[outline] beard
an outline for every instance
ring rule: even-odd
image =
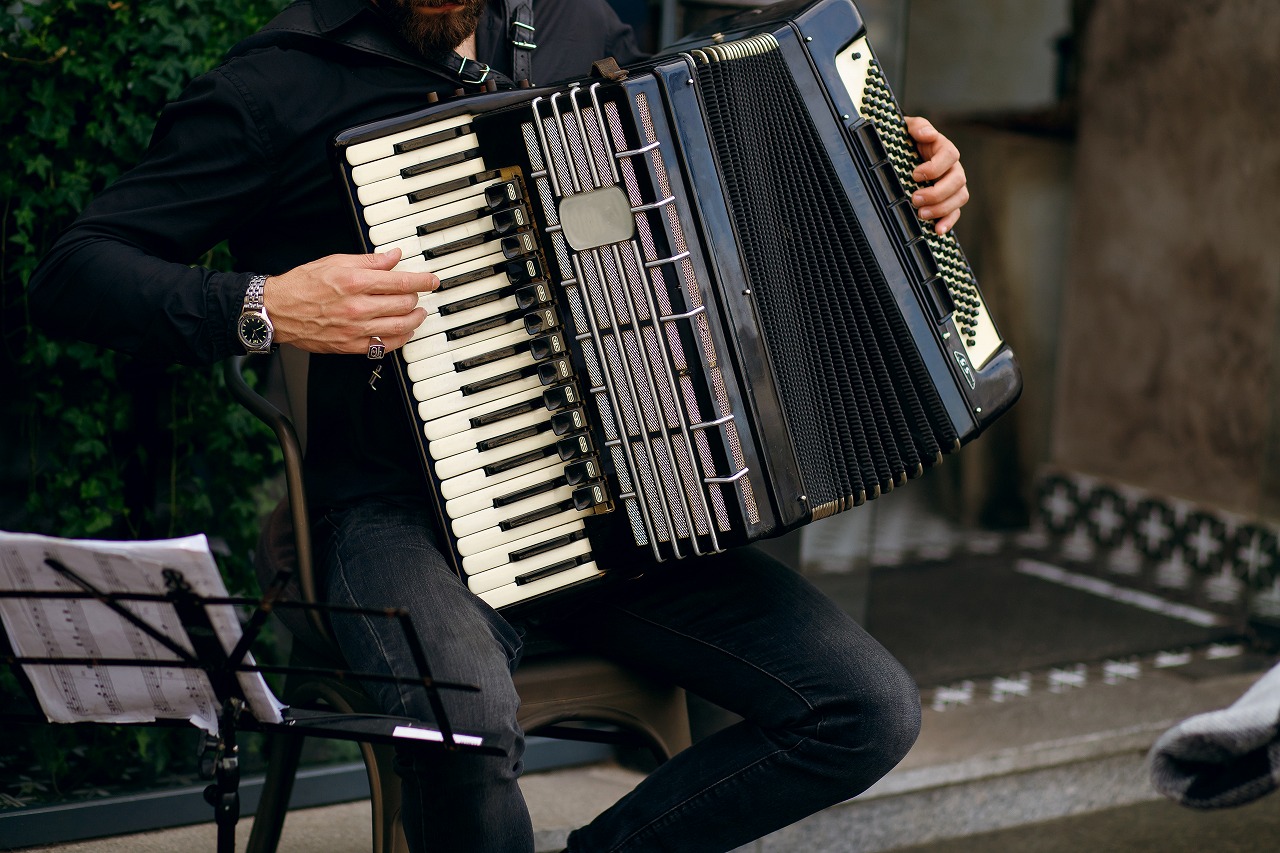
[[[453,51],[475,31],[487,0],[396,0],[382,0],[377,5],[389,19],[397,33],[420,52],[424,54]],[[422,9],[455,5],[463,8],[445,12],[427,12]]]

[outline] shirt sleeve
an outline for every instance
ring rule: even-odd
[[[33,320],[51,334],[78,338],[143,357],[190,363],[209,363],[242,351],[234,330],[251,273],[221,272],[195,265],[209,250],[251,220],[272,186],[269,140],[261,128],[258,111],[245,86],[223,67],[195,80],[180,98],[165,108],[143,160],[94,199],[56,242],[35,272],[28,287]]]

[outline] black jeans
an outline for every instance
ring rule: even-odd
[[[572,851],[720,851],[732,849],[863,791],[901,760],[919,734],[919,693],[905,670],[857,624],[798,574],[755,549],[747,548],[685,562],[657,578],[634,581],[546,626],[560,640],[634,664],[741,716],[744,720],[699,742],[654,771],[628,795],[569,838]],[[446,708],[455,729],[500,733],[507,758],[421,752],[403,768],[405,831],[414,850],[517,853],[533,850],[530,819],[518,787],[524,738],[515,721],[518,701],[510,676],[521,656],[521,633],[468,591],[439,554],[423,508],[373,503],[330,515],[317,526],[317,550],[330,600],[344,604],[409,607],[436,677],[479,684],[480,694],[448,694]],[[335,619],[334,631],[352,667],[413,675],[408,650],[393,632],[372,619]],[[386,685],[373,690],[386,712],[432,719],[423,691]]]

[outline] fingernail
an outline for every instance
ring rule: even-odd
[[[924,200],[923,195],[918,193],[913,196],[913,202],[917,205],[922,204]]]

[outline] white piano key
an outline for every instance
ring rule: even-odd
[[[415,334],[424,336],[444,333],[468,325],[492,318],[510,312],[520,312],[514,295],[448,315],[442,315],[430,312]]]
[[[462,285],[452,285],[443,289],[430,292],[425,299],[421,299],[419,303],[429,314],[439,314],[441,305],[447,305],[477,296],[490,293],[510,286],[510,281],[505,273],[499,273]]]
[[[456,116],[435,120],[418,127],[398,132],[367,142],[354,144],[347,147],[345,154],[348,164],[359,165],[382,157],[393,156],[395,144],[416,139],[447,129],[471,124],[472,114],[462,114]]]
[[[411,385],[411,392],[419,403],[418,410],[419,416],[424,422],[435,418],[450,415],[498,399],[533,389],[540,389],[543,385],[537,376],[532,376],[510,382],[487,390],[464,396],[460,391],[433,398],[419,398],[416,387]]]
[[[414,383],[415,393],[423,396],[422,402],[444,396],[458,390],[464,385],[469,385],[529,367],[537,363],[525,352],[463,372],[432,377]]]
[[[416,361],[428,357],[454,351],[481,341],[517,332],[528,334],[525,330],[525,319],[521,316],[501,325],[449,341],[442,333],[429,334],[423,327],[417,328],[410,338],[413,348],[408,350],[408,345],[403,346],[412,354],[407,356]]]
[[[585,530],[585,525],[581,517],[561,526],[547,529],[495,548],[477,552],[467,556],[461,561],[464,574],[474,576],[507,565],[513,565],[509,554],[531,547],[538,546],[563,536],[567,536]]]
[[[408,367],[407,373],[411,381],[419,381],[430,377],[456,372],[456,362],[481,356],[506,347],[515,346],[528,342],[531,338],[524,330],[520,329],[491,338],[462,346],[443,353],[432,353],[418,349],[404,353],[404,359]]]
[[[488,570],[467,576],[468,587],[475,593],[486,592],[507,584],[514,584],[516,577],[577,557],[591,556],[590,542],[583,539],[526,560],[508,563]]]
[[[451,519],[459,518],[484,509],[493,507],[493,499],[507,496],[524,489],[540,485],[554,479],[564,476],[563,463],[556,455],[546,458],[544,466],[504,482],[486,486],[445,502],[445,516]]]
[[[477,206],[473,201],[478,195],[483,203],[485,189],[502,182],[497,178],[417,202],[410,202],[406,196],[400,196],[363,208],[363,219],[368,226],[381,226],[401,218],[415,218],[425,215],[427,223],[438,221],[454,214],[436,214],[449,206],[462,202],[470,204],[472,210]],[[373,243],[383,242],[387,238],[375,235],[371,227],[370,238]],[[401,236],[416,232],[417,224],[425,224],[419,221]]]
[[[351,180],[354,185],[360,186],[389,178],[398,177],[403,169],[442,158],[450,155],[469,152],[478,149],[477,137],[473,134],[467,134],[399,154],[393,154],[353,167],[351,174]]]
[[[425,202],[417,203],[414,212],[373,225],[369,229],[369,241],[375,245],[388,243],[417,234],[419,226],[432,226],[446,219],[465,214],[472,214],[488,210],[485,190],[500,182],[496,179],[448,195],[454,197],[446,203],[435,205]],[[383,205],[389,205],[393,202],[384,202]]]
[[[593,561],[572,569],[522,585],[510,584],[479,594],[480,598],[496,609],[512,605],[580,581],[584,581],[604,574]]]
[[[523,316],[512,318],[509,322],[451,340],[444,333],[432,332],[425,328],[425,323],[419,326],[410,337],[410,343],[414,345],[410,351],[408,345],[404,348],[413,354],[412,359],[417,360],[435,354],[441,354],[491,338],[510,333],[518,330],[526,334]],[[419,304],[428,310],[428,317],[436,313],[432,310],[435,306],[420,299]]]
[[[553,452],[546,456],[541,456],[523,465],[492,474],[487,474],[481,469],[472,470],[442,481],[440,487],[441,496],[447,501],[494,484],[505,483],[544,467],[548,459],[560,462],[558,455]]]
[[[542,449],[554,442],[555,436],[548,431],[492,450],[483,451],[473,450],[455,454],[445,459],[434,460],[434,469],[438,479],[444,480],[536,450]]]
[[[464,432],[471,428],[471,419],[516,405],[532,401],[542,405],[543,389],[539,387],[490,401],[483,404],[467,408],[459,412],[427,420],[424,424],[424,435],[428,441],[438,440],[459,432]],[[420,404],[420,409],[426,409],[430,402]]]
[[[576,518],[582,518],[584,514],[571,508],[503,532],[500,528],[492,528],[458,538],[456,544],[457,553],[463,557],[485,550],[507,546],[514,541],[563,524]]]
[[[550,413],[543,409],[457,434],[429,443],[429,453],[438,463],[457,454],[475,450],[479,442],[502,436],[511,432],[549,422]],[[558,436],[548,429],[540,434],[542,445],[554,443]],[[495,452],[503,449],[496,447]]]
[[[500,522],[519,517],[525,514],[558,504],[571,498],[575,487],[566,485],[546,493],[537,495],[504,507],[490,507],[467,515],[452,519],[451,528],[455,536],[460,538],[481,533],[487,530],[497,533],[506,532],[499,529]],[[555,517],[561,517],[558,512]]]
[[[400,248],[404,257],[416,255],[474,236],[484,234],[493,230],[493,215],[486,215],[479,218],[421,236],[416,233],[416,224],[413,233],[409,236],[403,236],[375,247],[375,251],[384,252],[394,248]]]
[[[392,177],[356,188],[357,200],[366,207],[398,197],[439,186],[446,183],[460,179],[473,177],[487,171],[483,159],[476,158],[409,178]]]

